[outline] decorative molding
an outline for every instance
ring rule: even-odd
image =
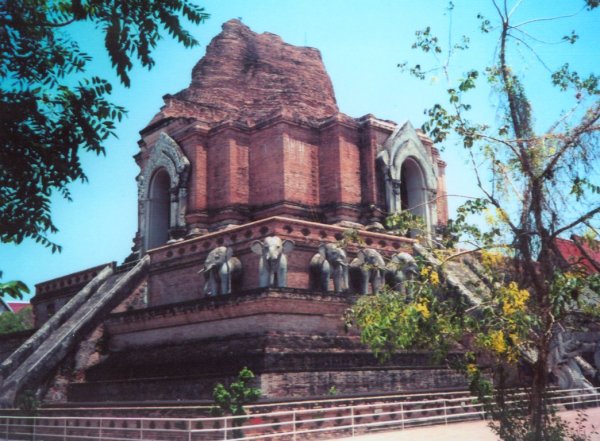
[[[406,122],[403,126],[398,126],[385,142],[377,155],[377,160],[379,171],[382,175],[385,185],[386,206],[390,214],[402,210],[400,199],[400,195],[396,188],[400,184],[402,164],[410,158],[418,165],[423,175],[424,194],[424,201],[434,200],[437,194],[438,174],[436,166],[428,156],[427,151],[418,134],[410,122]],[[426,220],[429,229],[437,223],[436,203],[431,208],[428,203]]]
[[[150,183],[154,174],[159,170],[164,170],[168,173],[170,180],[170,199],[171,204],[169,228],[171,232],[180,232],[186,229],[185,216],[187,209],[188,183],[190,172],[190,162],[177,142],[164,132],[161,132],[155,144],[148,149],[148,160],[136,179],[138,184],[138,203],[139,211],[138,216],[139,234],[141,238],[141,246],[145,252],[149,220],[148,216],[149,208]]]

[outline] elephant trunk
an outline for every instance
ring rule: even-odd
[[[275,268],[277,265],[280,259],[281,255],[279,254],[280,255],[267,254],[265,259],[267,263],[270,268]]]
[[[215,266],[215,264],[213,263],[208,263],[210,264],[206,264],[197,272],[199,273],[203,273],[208,274]]]
[[[416,264],[409,264],[404,271],[407,273],[414,275],[418,275],[419,274],[418,267]]]

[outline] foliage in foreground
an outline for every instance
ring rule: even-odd
[[[70,24],[89,22],[103,38],[106,50],[119,79],[128,88],[130,84],[128,73],[137,59],[143,67],[151,68],[155,63],[151,53],[166,32],[187,48],[199,43],[182,25],[182,17],[195,25],[203,22],[208,16],[201,7],[188,0],[161,1],[113,0],[60,1],[34,0],[9,0],[0,2],[0,176],[0,242],[18,244],[28,238],[49,248],[54,252],[60,251],[60,246],[49,239],[47,234],[58,231],[51,217],[50,197],[57,192],[70,201],[69,183],[87,179],[81,165],[81,152],[89,152],[99,155],[105,153],[103,143],[111,136],[115,136],[115,123],[123,118],[126,109],[108,100],[112,90],[112,84],[104,78],[86,75],[86,67],[92,60],[69,34]],[[19,296],[27,291],[21,282],[10,282],[0,286],[0,295]]]
[[[233,420],[232,424],[234,428],[233,434],[234,438],[239,438],[243,437],[243,433],[240,428],[248,418],[240,418],[246,414],[245,405],[256,401],[261,395],[261,390],[250,386],[250,382],[254,379],[255,375],[249,368],[245,367],[239,373],[237,379],[227,387],[220,383],[216,385],[213,391],[213,398],[217,406],[212,411],[217,415],[225,415],[227,414],[238,417]]]
[[[29,289],[23,282],[19,281],[10,281],[8,282],[0,282],[0,297],[8,296],[14,299],[22,299],[23,295],[29,293]],[[2,273],[0,270],[0,278],[2,277]]]
[[[491,1],[496,20],[478,15],[482,34],[497,33],[493,65],[462,70],[455,80],[451,61],[469,47],[469,38],[463,37],[458,45],[449,41],[447,51],[429,27],[416,33],[414,48],[435,58],[435,66],[428,70],[423,63],[400,66],[419,79],[447,80],[447,104],[438,103],[425,112],[428,118],[422,129],[438,143],[455,138],[472,165],[483,197],[471,199],[458,210],[457,218],[448,225],[448,235],[431,249],[432,258],[420,263],[421,275],[407,285],[406,295],[387,290],[380,296],[362,298],[351,312],[354,322],[361,330],[362,337],[381,358],[399,350],[430,349],[441,359],[454,350],[465,355],[459,367],[470,378],[473,389],[482,396],[492,397],[496,432],[505,440],[536,440],[582,439],[583,435],[570,431],[555,414],[548,400],[552,344],[560,332],[578,329],[584,321],[598,324],[600,277],[576,262],[567,262],[557,244],[559,238],[572,233],[592,246],[597,246],[600,208],[600,171],[595,165],[600,159],[600,90],[598,76],[579,74],[566,62],[549,75],[550,84],[573,97],[572,107],[564,110],[546,132],[537,131],[534,122],[534,104],[527,96],[522,50],[517,58],[511,54],[520,49],[527,50],[536,61],[542,59],[529,45],[536,38],[527,30],[530,24],[551,19],[533,19],[514,22],[522,1]],[[480,301],[468,302],[445,284],[444,269],[454,261],[476,251],[480,262],[480,288],[472,287]],[[476,89],[484,89],[498,98],[497,123],[475,121],[477,114],[469,102]],[[526,406],[513,407],[509,390],[517,384],[525,384]],[[489,227],[484,230],[468,222],[467,218],[474,214],[484,217]],[[563,44],[575,44],[579,36],[574,32],[563,38]],[[586,1],[584,7],[589,10],[596,9],[598,2]]]
[[[34,324],[33,321],[33,312],[31,306],[28,306],[15,313],[13,312],[5,312],[0,314],[0,335],[32,329]]]

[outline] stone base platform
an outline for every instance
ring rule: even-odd
[[[465,386],[464,379],[455,372],[433,363],[427,353],[400,353],[384,364],[378,363],[356,333],[345,332],[342,315],[355,299],[342,295],[320,295],[296,288],[245,292],[234,295],[161,306],[111,315],[105,323],[109,350],[102,362],[88,369],[83,383],[71,383],[67,396],[70,402],[169,401],[210,400],[216,382],[230,381],[246,365],[257,375],[256,384],[267,399],[295,399],[327,395],[332,388],[339,394],[347,396],[363,394],[394,393],[406,391],[445,389]]]

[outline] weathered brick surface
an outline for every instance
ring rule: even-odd
[[[344,333],[342,317],[345,311],[351,304],[350,298],[343,296],[330,296],[304,291],[282,290],[273,292],[241,293],[236,296],[209,298],[172,307],[160,307],[147,310],[133,311],[112,317],[107,323],[107,328],[112,336],[111,347],[116,350],[156,345],[167,345],[174,342],[181,343],[198,339],[223,337],[246,333],[265,334],[270,332],[326,334],[335,335]]]
[[[284,125],[278,124],[252,134],[252,145],[249,152],[249,178],[250,205],[258,207],[275,203],[284,200],[284,187],[283,183],[284,175]]]
[[[210,393],[215,383],[233,377],[245,365],[257,374],[257,383],[262,387],[264,397],[285,399],[325,395],[333,385],[342,395],[368,394],[464,387],[464,379],[454,372],[432,362],[429,354],[423,352],[403,353],[397,354],[384,364],[377,361],[366,347],[360,344],[358,336],[341,332],[285,332],[252,327],[250,332],[219,337],[200,337],[181,332],[181,338],[172,343],[140,344],[124,347],[113,347],[107,358],[86,371],[86,383],[73,384],[70,388],[70,399],[83,402],[93,397],[97,401],[170,400],[175,396],[180,400],[210,399]],[[111,335],[122,335],[115,325],[120,321],[136,326],[138,312],[113,316],[108,325]],[[212,311],[216,321],[227,321],[230,305],[205,305],[206,311]],[[151,320],[161,320],[170,316],[166,309],[162,314],[156,312]],[[320,297],[316,303],[327,306],[330,300]],[[201,304],[197,304],[197,313],[202,311]],[[291,298],[294,294],[282,294]],[[301,300],[302,295],[295,294]]]
[[[229,224],[240,224],[269,216],[282,215],[330,223],[345,221],[368,223],[382,220],[385,214],[384,188],[380,185],[375,163],[378,150],[395,128],[395,123],[378,119],[370,114],[356,120],[338,111],[331,83],[316,49],[290,46],[273,34],[257,35],[237,20],[233,20],[223,25],[223,30],[208,47],[205,56],[194,69],[190,86],[177,94],[165,97],[165,107],[142,132],[143,139],[139,165],[145,167],[145,150],[155,142],[160,131],[165,131],[181,145],[192,164],[192,169],[186,218],[190,229],[214,230]],[[439,163],[439,154],[428,137],[419,134],[426,153],[434,164]],[[447,219],[445,197],[437,201],[440,224]],[[441,173],[439,187],[445,188]]]
[[[406,368],[390,367],[383,369],[376,369],[363,367],[363,369],[341,370],[326,370],[278,373],[270,373],[261,375],[261,387],[266,396],[279,398],[326,395],[332,386],[342,394],[395,393],[408,392],[418,390],[427,390],[460,387],[466,387],[464,376],[457,372],[447,369],[427,367],[421,368]]]
[[[193,69],[191,86],[168,99],[160,114],[155,117],[155,122],[167,116],[189,116],[205,121],[216,122],[228,119],[257,121],[285,109],[300,117],[312,120],[329,116],[338,112],[331,82],[324,68],[319,51],[313,48],[292,46],[283,42],[279,36],[267,33],[256,34],[236,19],[223,24],[223,31],[209,45],[205,56]],[[246,87],[240,88],[243,83]]]

